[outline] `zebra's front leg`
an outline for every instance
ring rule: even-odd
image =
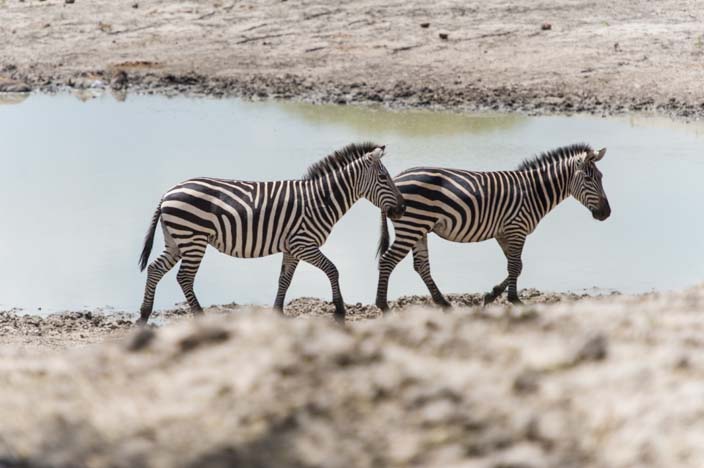
[[[291,282],[298,264],[299,260],[288,253],[284,253],[282,263],[278,289],[273,308],[283,314],[283,310],[286,294]]]
[[[333,263],[321,252],[317,246],[313,245],[297,245],[291,249],[290,253],[298,259],[305,261],[323,271],[327,276],[331,284],[332,292],[332,301],[335,306],[334,319],[340,323],[344,323],[346,314],[344,302],[341,293],[339,283],[339,274],[337,269]]]
[[[508,288],[508,301],[514,304],[522,304],[518,296],[517,280],[521,273],[522,269],[522,262],[521,258],[526,236],[520,235],[510,237],[502,238],[497,238],[497,241],[501,247],[506,257],[508,274],[507,278],[499,284],[494,287],[491,292],[484,296],[484,303],[487,304],[492,302]]]
[[[525,240],[525,236],[516,236],[514,237],[510,237],[504,241],[505,248],[502,244],[507,258],[508,272],[508,302],[515,304],[522,304],[518,295],[517,280],[522,271],[522,262],[521,258]]]
[[[507,287],[509,283],[509,279],[508,277],[499,284],[493,287],[492,291],[488,293],[484,297],[484,305],[490,304],[504,292]]]
[[[429,256],[426,235],[417,242],[413,248],[413,260],[414,270],[418,273],[428,289],[435,304],[439,305],[445,309],[449,309],[451,305],[443,295],[435,283],[430,273]]]

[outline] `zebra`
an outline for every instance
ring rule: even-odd
[[[283,252],[283,257],[274,309],[283,312],[284,299],[299,261],[303,260],[322,270],[331,282],[335,320],[344,322],[345,308],[339,285],[337,268],[320,250],[335,224],[358,199],[364,197],[378,207],[391,219],[398,219],[405,210],[404,200],[381,160],[386,146],[371,143],[349,144],[312,165],[302,179],[267,182],[252,182],[211,178],[193,178],[176,185],[163,196],[151,220],[139,262],[141,272],[146,268],[153,244],[157,223],[161,220],[166,249],[147,268],[148,274],[138,324],[146,324],[152,311],[156,286],[163,276],[180,261],[177,280],[193,313],[199,315],[203,311],[193,289],[195,277],[208,245],[227,255],[244,258],[256,258]]]
[[[602,184],[602,174],[594,164],[605,156],[606,148],[596,151],[586,144],[574,144],[545,152],[522,162],[515,171],[481,172],[431,167],[417,167],[402,172],[393,179],[406,200],[407,211],[400,219],[394,220],[395,238],[390,247],[386,215],[381,215],[381,235],[379,243],[379,277],[375,304],[384,311],[388,311],[387,294],[389,276],[397,264],[412,250],[414,270],[419,274],[431,294],[433,302],[447,309],[450,305],[436,285],[430,271],[427,235],[432,232],[445,239],[456,242],[477,242],[493,238],[497,240],[507,260],[508,276],[484,296],[484,304],[491,303],[508,288],[508,301],[520,304],[517,289],[517,279],[522,270],[521,256],[526,238],[546,214],[570,195],[591,211],[593,218],[602,221],[610,217],[611,209]]]

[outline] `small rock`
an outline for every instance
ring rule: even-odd
[[[691,363],[689,358],[687,355],[683,355],[678,358],[675,363],[675,369],[681,370],[685,370],[690,368],[691,367]]]
[[[133,352],[141,350],[148,346],[152,342],[156,335],[153,329],[146,327],[141,327],[136,333],[132,335],[127,344],[127,350]]]
[[[548,23],[546,22],[541,25],[541,30],[545,31],[553,29],[551,23]]]
[[[75,0],[65,0],[65,4],[74,4],[75,2]]]
[[[138,9],[139,7],[139,3],[136,2],[131,5],[133,7],[131,8]]]
[[[420,26],[422,28],[429,28],[430,24],[429,22],[423,22],[425,23],[421,23]]]
[[[442,40],[448,40],[449,36],[449,34],[447,33],[439,33],[439,38]]]
[[[537,372],[530,370],[523,370],[514,380],[513,385],[513,389],[514,393],[523,395],[535,393],[539,389],[539,385],[538,378],[539,376]]]
[[[608,354],[608,342],[607,337],[603,334],[599,333],[586,341],[575,355],[574,362],[577,363],[589,361],[600,361],[605,359]]]
[[[110,85],[112,89],[119,90],[123,89],[127,87],[128,78],[127,73],[123,70],[119,70],[113,75],[111,80]]]
[[[198,326],[193,332],[182,339],[178,343],[182,352],[190,351],[202,345],[216,343],[226,341],[230,335],[228,331],[221,328],[209,326]]]

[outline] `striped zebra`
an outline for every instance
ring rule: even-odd
[[[208,178],[194,178],[175,186],[163,196],[153,216],[145,241],[139,264],[142,272],[147,265],[157,224],[161,220],[166,245],[161,255],[149,264],[146,285],[138,323],[145,325],[152,311],[156,286],[165,273],[182,261],[176,278],[193,313],[203,313],[193,289],[195,277],[208,244],[231,257],[252,258],[284,253],[274,308],[282,312],[286,293],[299,261],[303,260],[321,269],[330,279],[336,320],[344,321],[345,309],[338,281],[338,272],[335,266],[320,250],[335,224],[359,198],[365,197],[392,219],[400,217],[406,208],[403,199],[381,160],[385,147],[370,143],[348,145],[312,165],[303,179],[268,182],[253,182]]]
[[[594,164],[605,156],[606,149],[595,151],[585,144],[576,144],[549,151],[525,161],[515,171],[481,172],[430,167],[418,167],[404,171],[394,179],[406,202],[407,211],[400,219],[394,220],[395,238],[390,247],[386,216],[381,216],[381,236],[379,246],[379,276],[376,305],[383,310],[388,310],[387,298],[388,280],[395,266],[412,250],[414,268],[428,288],[434,302],[444,307],[450,306],[436,285],[430,273],[427,234],[433,232],[445,239],[456,242],[477,242],[493,238],[497,240],[507,259],[508,276],[483,297],[485,304],[492,302],[508,288],[508,300],[513,303],[520,303],[517,290],[517,279],[522,270],[521,256],[526,238],[545,215],[571,194],[590,211],[595,219],[602,221],[610,217],[611,209],[602,185],[602,174]]]

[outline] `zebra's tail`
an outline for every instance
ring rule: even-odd
[[[389,234],[386,214],[382,212],[381,215],[381,222],[380,237],[377,250],[377,257],[381,257],[389,248]]]
[[[161,215],[161,205],[159,205],[156,210],[154,214],[148,231],[145,237],[143,249],[139,261],[140,271],[143,271],[147,266],[150,254],[153,246],[155,231]]]

